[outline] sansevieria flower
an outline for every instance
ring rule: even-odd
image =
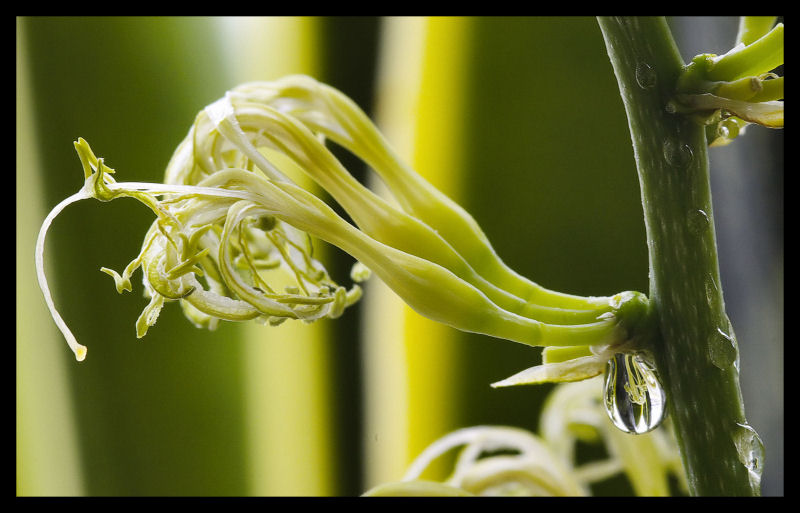
[[[544,363],[496,384],[500,386],[551,381],[576,381],[599,375],[616,353],[643,350],[649,323],[649,302],[642,293],[626,292],[607,297],[582,297],[549,290],[517,274],[503,263],[473,218],[401,161],[367,116],[344,94],[307,76],[292,76],[276,81],[240,85],[200,112],[167,166],[164,184],[115,181],[112,171],[82,138],[74,143],[84,170],[84,187],[54,208],[41,227],[36,252],[39,281],[52,315],[79,361],[86,357],[86,348],[78,343],[55,308],[43,271],[44,237],[53,218],[70,203],[91,197],[104,202],[127,196],[148,206],[157,217],[144,237],[141,251],[121,273],[105,268],[120,293],[132,290],[131,277],[139,267],[148,303],[136,324],[137,336],[144,336],[167,302],[178,302],[187,318],[199,327],[214,328],[220,320],[261,322],[273,326],[289,319],[307,322],[338,316],[362,296],[357,283],[347,288],[336,283],[313,253],[312,237],[331,243],[357,260],[350,277],[358,283],[373,273],[419,314],[455,328],[545,348]],[[381,177],[394,198],[386,200],[357,181],[326,146],[327,139],[360,157]],[[352,224],[312,191],[297,184],[302,173],[311,179],[347,212]]]

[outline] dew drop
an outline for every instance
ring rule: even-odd
[[[737,423],[737,427],[734,434],[734,443],[736,448],[739,461],[747,468],[751,486],[755,489],[760,489],[760,484],[763,470],[764,460],[764,448],[763,443],[756,431],[750,425]]]
[[[708,342],[708,353],[712,364],[720,369],[725,370],[736,362],[737,355],[737,351],[735,339],[720,328],[717,328],[716,332],[712,333]]]
[[[699,209],[690,211],[688,217],[688,226],[691,233],[698,236],[704,233],[708,228],[710,224],[709,218],[705,211]]]
[[[657,427],[664,418],[666,405],[665,393],[653,366],[640,354],[618,353],[608,362],[605,373],[604,392],[604,402],[607,413],[613,424],[622,431],[632,434],[643,434]]]
[[[651,66],[644,62],[640,62],[636,65],[635,72],[635,77],[636,81],[641,88],[646,89],[652,88],[656,85],[657,77],[655,72]]]
[[[693,158],[693,150],[686,144],[680,144],[673,140],[669,139],[664,143],[663,154],[666,161],[671,167],[684,168],[690,164]]]

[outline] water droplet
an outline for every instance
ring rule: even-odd
[[[699,209],[690,211],[688,217],[688,224],[690,232],[696,235],[700,235],[706,231],[710,224],[710,220],[705,211]]]
[[[728,139],[735,139],[739,135],[740,127],[736,122],[731,119],[725,119],[720,122],[718,126],[718,132],[719,136]]]
[[[734,331],[733,326],[730,320],[726,314],[725,317],[725,321],[727,324],[728,328],[727,332],[734,345],[737,350],[735,359],[733,364],[737,372],[740,372],[740,361],[738,349],[738,345],[737,338]]]
[[[655,72],[651,66],[644,62],[640,62],[636,65],[635,72],[635,78],[639,86],[644,89],[650,89],[656,85],[657,77]]]
[[[716,328],[718,329],[709,337],[708,346],[709,357],[712,364],[721,369],[724,370],[735,363],[737,356],[737,351],[735,339],[720,328]]]
[[[764,448],[763,443],[756,431],[750,425],[737,423],[737,427],[734,436],[734,442],[737,452],[739,461],[747,468],[749,475],[751,486],[755,489],[759,489],[763,470],[764,458]]]
[[[686,144],[680,144],[673,140],[669,139],[664,143],[663,151],[664,157],[667,163],[673,167],[684,168],[690,164],[693,158],[693,150]]]
[[[623,431],[633,434],[641,434],[650,431],[658,426],[664,418],[666,403],[665,393],[653,366],[640,354],[618,353],[608,362],[605,373],[604,401],[607,413],[614,425]]]

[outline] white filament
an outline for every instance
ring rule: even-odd
[[[41,227],[39,232],[35,249],[35,263],[38,281],[48,307],[53,318],[56,324],[64,336],[69,346],[74,353],[78,361],[82,361],[86,358],[87,348],[79,343],[67,326],[55,307],[45,274],[43,259],[45,236],[54,218],[67,206],[72,203],[92,197],[82,189],[76,193],[60,202],[57,206],[52,209],[45,219]]]

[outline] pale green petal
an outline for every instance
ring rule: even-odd
[[[501,381],[491,384],[494,388],[522,385],[576,381],[588,379],[601,374],[605,369],[609,357],[601,356],[586,356],[562,362],[539,365],[525,370]]]

